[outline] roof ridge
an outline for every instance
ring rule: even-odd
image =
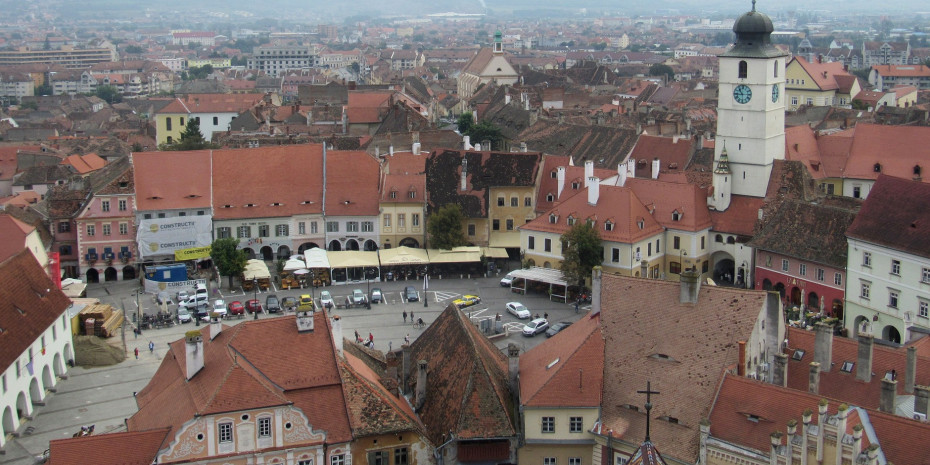
[[[574,348],[564,362],[560,360],[559,366],[535,392],[531,394],[526,401],[521,401],[521,403],[528,405],[533,401],[535,397],[544,391],[545,389],[561,370],[567,366],[569,360],[570,360],[589,342],[595,333],[601,334],[601,326],[599,322],[592,329],[583,340],[583,341],[576,346]],[[600,313],[587,317],[592,319],[598,317]]]

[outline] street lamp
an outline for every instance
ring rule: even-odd
[[[424,265],[424,291],[423,295],[424,307],[428,309],[428,297],[427,293],[429,285],[428,265]]]
[[[366,281],[367,285],[367,293],[365,297],[366,308],[370,310],[371,309],[370,294],[371,296],[370,289],[370,282],[374,274],[374,269],[369,267],[368,266],[365,270]]]
[[[253,299],[256,305],[253,309],[254,319],[258,320],[257,296],[258,284],[257,278],[253,278]]]

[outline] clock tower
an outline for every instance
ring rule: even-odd
[[[728,186],[719,186],[715,176],[713,195],[708,199],[710,207],[723,211],[729,207],[729,194],[758,197],[765,196],[774,160],[784,158],[785,146],[784,124],[785,114],[784,76],[787,54],[772,45],[770,38],[774,28],[769,16],[756,11],[754,0],[752,10],[744,14],[735,22],[733,29],[737,41],[728,51],[719,56],[719,80],[715,158],[715,166],[719,165],[725,146],[727,154],[723,155],[729,171]]]

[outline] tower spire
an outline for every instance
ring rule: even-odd
[[[756,0],[752,0],[752,10],[750,11],[755,12],[756,10]]]

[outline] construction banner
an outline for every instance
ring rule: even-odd
[[[212,241],[212,225],[210,216],[203,215],[152,219],[141,220],[137,231],[138,252],[141,258],[159,255],[174,255],[175,251],[208,247]]]
[[[175,253],[175,261],[183,261],[206,258],[210,257],[211,246],[207,246],[205,247],[199,247],[186,249],[176,250]]]

